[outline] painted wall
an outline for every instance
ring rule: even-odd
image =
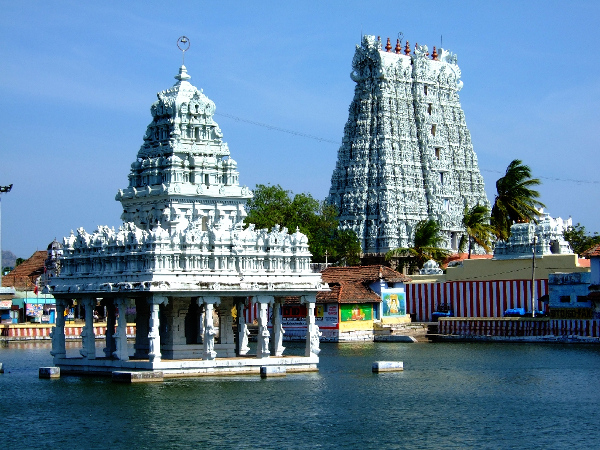
[[[581,307],[587,308],[591,307],[591,302],[587,298],[591,277],[591,273],[579,273],[562,273],[550,274],[549,279],[549,306],[552,308],[558,308]],[[582,301],[583,297],[586,300]]]
[[[454,317],[503,317],[504,311],[513,308],[524,308],[531,311],[531,280],[499,280],[497,281],[460,281],[441,283],[410,283],[406,285],[407,307],[407,314],[414,314],[415,321],[430,321],[432,313],[436,311],[439,304],[449,304]],[[548,293],[548,280],[537,279],[535,285],[535,298],[537,299]],[[536,310],[543,310],[544,304],[537,300],[535,304]]]
[[[590,258],[591,280],[591,284],[595,284],[596,285],[600,284],[600,257],[594,257]]]

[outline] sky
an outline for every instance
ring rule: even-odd
[[[464,84],[460,98],[490,202],[494,199],[496,182],[512,159],[521,159],[543,183],[538,190],[549,214],[582,223],[588,231],[600,231],[600,176],[598,172],[600,82],[599,33],[600,2],[594,1],[354,1],[181,1],[173,2],[145,1],[0,1],[0,186],[14,184],[11,193],[1,194],[2,248],[24,258],[82,226],[90,233],[99,225],[120,226],[121,208],[114,195],[129,184],[127,177],[151,118],[149,107],[156,99],[156,93],[172,86],[183,57],[175,42],[184,34],[192,43],[184,58],[193,83],[217,104],[215,118],[238,165],[241,185],[278,184],[294,193],[306,192],[321,200],[327,196],[355,85],[350,76],[353,53],[363,33],[391,38],[394,45],[400,32],[409,42],[443,47],[457,54]]]

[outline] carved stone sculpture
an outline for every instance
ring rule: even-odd
[[[434,219],[442,226],[446,248],[457,250],[460,235],[465,233],[461,223],[465,205],[489,205],[458,95],[462,86],[460,70],[455,56],[440,48],[436,60],[429,59],[427,46],[416,46],[413,56],[381,50],[381,41],[372,36],[365,36],[353,55],[351,79],[357,83],[332,179],[328,201],[338,208],[341,227],[356,231],[365,253],[384,253],[393,248],[412,246],[414,226],[421,220]]]

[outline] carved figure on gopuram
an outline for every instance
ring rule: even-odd
[[[461,224],[464,207],[479,204],[490,207],[457,92],[462,88],[461,74],[455,55],[444,49],[439,49],[430,56],[427,45],[416,46],[412,54],[395,53],[381,48],[381,40],[367,34],[357,46],[352,63],[351,79],[357,83],[331,183],[328,201],[338,208],[341,227],[355,229],[365,254],[382,254],[393,248],[412,246],[414,226],[421,220],[433,219],[441,225],[448,250],[454,250],[464,229]]]

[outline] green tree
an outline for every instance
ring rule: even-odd
[[[600,244],[600,235],[597,231],[592,234],[586,233],[585,227],[578,222],[576,225],[568,227],[563,233],[564,240],[568,241],[574,253],[581,255],[585,251],[594,246]]]
[[[302,193],[294,195],[280,186],[257,184],[254,193],[254,197],[247,202],[246,210],[248,215],[245,221],[246,225],[253,223],[257,229],[265,228],[270,229],[277,224],[287,228],[293,233],[297,227],[307,237],[313,262],[330,262],[335,264],[354,265],[359,264],[361,250],[359,240],[353,231],[339,229],[338,213],[335,207],[325,202],[321,202],[315,199],[309,194]]]
[[[496,185],[497,192],[491,214],[491,223],[494,228],[494,232],[498,239],[506,240],[510,235],[510,231],[511,225],[517,222],[525,222],[536,221],[538,213],[538,208],[546,206],[538,200],[540,196],[539,192],[530,188],[541,184],[540,180],[536,178],[531,178],[531,170],[529,166],[523,165],[521,160],[515,159],[509,165],[504,176],[497,180]]]
[[[448,251],[440,247],[444,243],[439,224],[433,220],[429,219],[416,224],[414,231],[413,247],[407,248],[399,248],[388,251],[385,257],[387,261],[395,260],[401,266],[409,265],[409,273],[413,273],[424,265],[425,262],[431,259],[439,263],[443,262],[445,258],[449,255]]]
[[[274,225],[279,224],[283,226],[287,221],[287,216],[291,205],[290,192],[285,190],[279,185],[274,186],[258,184],[255,189],[253,198],[249,199],[246,204],[246,208],[247,216],[245,222],[246,224],[253,223],[257,229],[271,229]]]
[[[483,248],[488,254],[491,250],[491,243],[493,236],[494,229],[490,224],[490,214],[489,209],[485,206],[477,204],[471,208],[465,205],[462,222],[466,232],[468,241],[468,259],[471,258],[473,244],[476,244]]]
[[[16,258],[15,264],[15,268],[16,267],[23,263],[24,261],[25,263],[25,259],[21,258]]]

